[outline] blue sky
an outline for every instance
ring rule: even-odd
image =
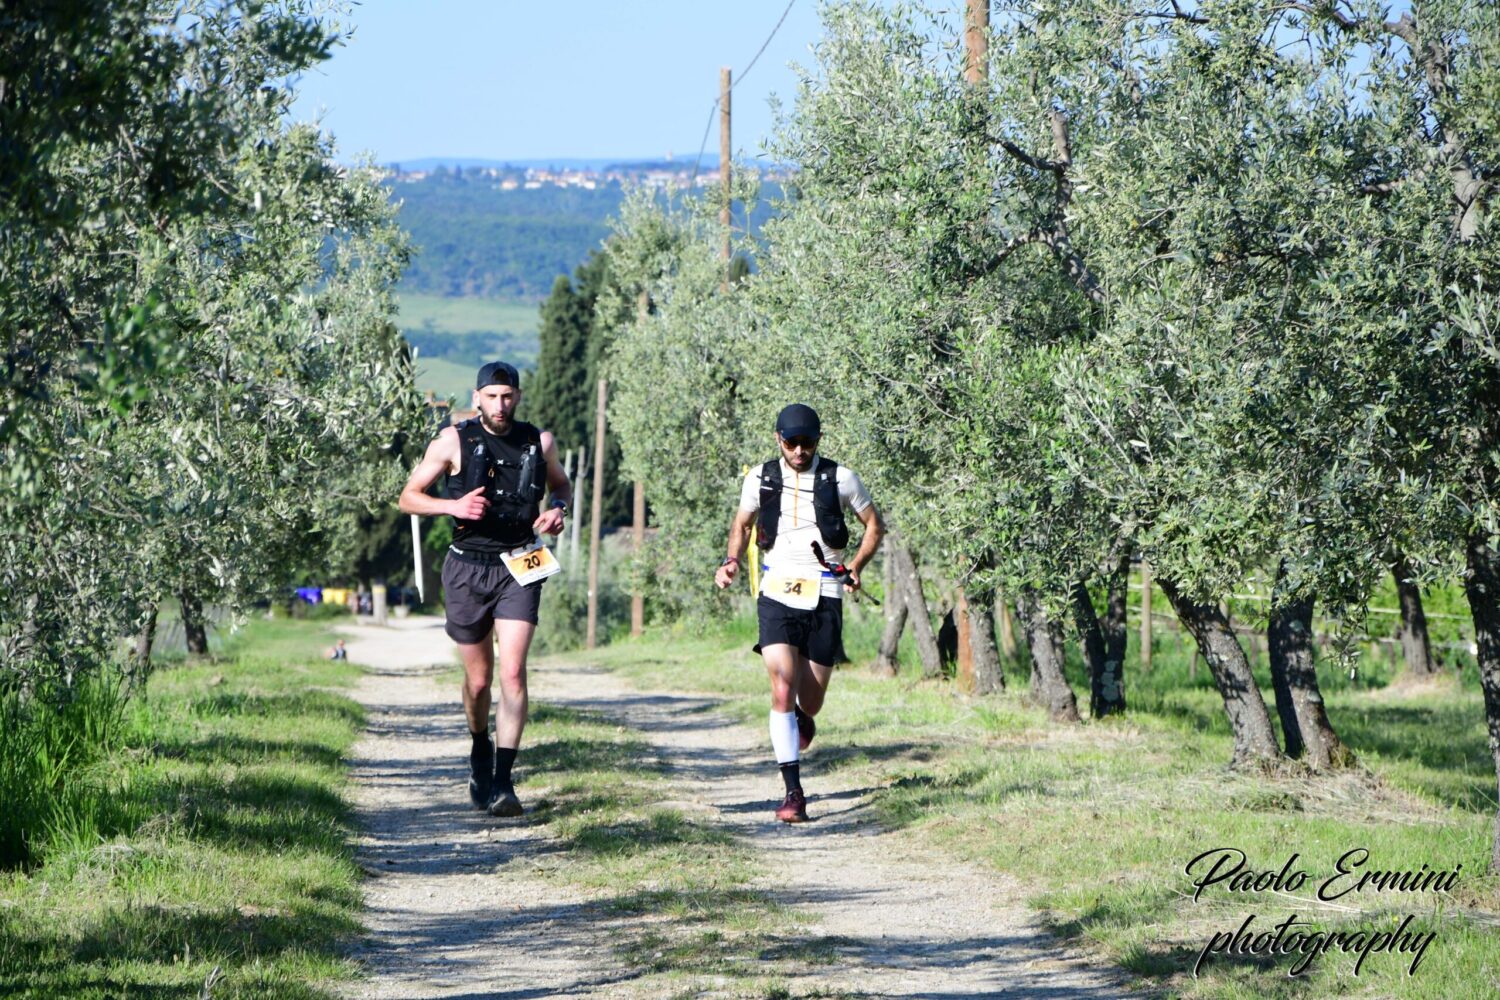
[[[677,0],[538,2],[504,0],[365,0],[350,11],[353,36],[325,63],[300,79],[297,118],[318,118],[337,137],[341,158],[371,151],[380,163],[444,156],[507,159],[680,156],[688,159],[698,150],[718,87],[720,66],[731,66],[738,78],[787,8],[787,0]],[[816,0],[796,0],[776,36],[732,97],[735,155],[756,155],[773,122],[767,99],[773,91],[791,104],[797,82],[788,62],[812,63],[809,48],[820,35]],[[708,138],[708,152],[718,152],[717,120]]]

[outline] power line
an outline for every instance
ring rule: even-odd
[[[731,84],[729,91],[731,95],[734,89],[744,80],[777,33],[797,0],[790,0],[775,25],[750,62]],[[698,153],[694,163],[694,170],[689,185],[690,190],[694,188],[700,167],[702,157],[715,115],[720,105],[720,99],[716,98],[712,103]]]

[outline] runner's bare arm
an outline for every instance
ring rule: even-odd
[[[721,589],[727,588],[735,578],[745,554],[749,539],[750,530],[756,516],[754,512],[737,510],[729,530],[729,536],[726,551],[726,558],[732,561],[720,566],[716,572],[716,584]]]
[[[876,552],[885,533],[884,523],[873,503],[857,514],[865,529],[861,545],[853,558],[847,565],[851,572],[851,577],[845,589],[854,590],[860,587],[859,574],[863,567],[868,564]]]
[[[457,471],[459,464],[459,442],[456,430],[449,426],[429,445],[426,452],[413,471],[400,494],[398,505],[402,513],[432,516],[448,514],[470,520],[476,520],[482,517],[489,504],[480,487],[461,498],[453,500],[429,496],[426,491],[444,474]]]
[[[572,499],[571,484],[557,457],[555,439],[551,432],[543,430],[540,435],[542,447],[546,461],[546,474],[548,490],[552,500],[562,500],[571,506]],[[559,534],[563,531],[564,517],[562,511],[550,507],[540,513],[533,525],[533,530],[540,534]]]

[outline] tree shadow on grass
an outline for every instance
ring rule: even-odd
[[[652,754],[650,744],[640,738],[615,739],[580,737],[544,738],[524,748],[520,760],[528,775],[539,776],[557,773],[570,774],[592,771],[611,772],[641,777],[660,775],[665,768]]]
[[[1421,781],[1422,790],[1446,804],[1472,812],[1487,813],[1494,810],[1494,772],[1486,742],[1481,712],[1470,705],[1357,704],[1336,706],[1330,713],[1338,733],[1355,752],[1372,751],[1384,759],[1405,761],[1454,776],[1453,782]]]
[[[363,723],[364,710],[337,693],[311,690],[290,694],[215,693],[187,704],[188,716],[222,731],[224,720],[274,719],[276,733],[293,732],[292,738],[257,739],[254,722],[241,727],[252,732],[214,733],[203,738],[175,735],[180,722],[168,719],[164,741],[150,746],[146,760],[137,752],[98,772],[101,785],[82,798],[90,812],[76,817],[79,833],[90,839],[134,838],[153,843],[149,850],[111,844],[106,853],[90,852],[86,865],[107,864],[126,886],[157,884],[156,869],[179,864],[205,846],[221,847],[251,865],[258,856],[294,849],[335,859],[346,857],[350,810],[330,781],[341,756],[335,746],[297,737],[300,728],[336,721],[353,727]],[[197,998],[212,965],[222,965],[226,978],[220,989],[239,996],[325,998],[332,994],[294,980],[309,961],[338,959],[343,942],[359,933],[357,890],[308,875],[289,893],[286,906],[272,911],[243,906],[146,905],[117,903],[118,892],[108,891],[93,912],[77,918],[52,920],[0,911],[0,994],[25,996]]]
[[[335,792],[319,782],[278,771],[271,764],[261,768],[251,766],[238,769],[230,779],[212,772],[156,773],[151,780],[137,780],[95,801],[97,828],[105,839],[135,833],[147,822],[163,823],[187,839],[233,850],[278,851],[293,846],[330,853],[342,853],[351,817],[347,803]]]
[[[341,693],[321,690],[305,690],[289,694],[261,694],[246,692],[226,692],[195,700],[192,704],[192,710],[196,715],[211,717],[282,717],[315,716],[339,720],[357,728],[365,723],[365,709]]]
[[[113,907],[66,933],[33,925],[23,928],[0,924],[0,956],[27,956],[24,966],[0,959],[0,986],[7,995],[29,996],[197,998],[208,969],[220,965],[231,984],[239,968],[253,969],[251,978],[261,978],[265,965],[286,956],[337,955],[340,944],[361,932],[358,922],[336,907],[311,906],[275,913],[232,907],[193,910],[158,906]],[[283,980],[261,992],[242,988],[234,994],[322,999],[332,995],[308,985]],[[162,984],[184,959],[203,969],[189,974],[185,985]]]
[[[1327,984],[1315,982],[1310,974],[1297,977],[1288,976],[1288,970],[1301,956],[1229,955],[1215,954],[1204,960],[1200,972],[1203,977],[1223,976],[1238,982],[1240,989],[1258,996],[1288,1000],[1299,997],[1326,995]],[[1129,972],[1159,981],[1172,976],[1190,976],[1202,946],[1153,946],[1133,945],[1125,949],[1119,964]]]
[[[155,743],[150,749],[156,756],[202,764],[230,764],[242,766],[278,761],[313,764],[322,767],[338,767],[345,757],[341,752],[324,744],[308,740],[281,740],[217,734],[204,739],[180,739],[166,738]]]

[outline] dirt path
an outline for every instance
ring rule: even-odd
[[[368,709],[371,726],[353,751],[354,796],[362,831],[358,859],[367,872],[368,940],[356,954],[371,974],[348,994],[360,998],[632,996],[633,971],[616,965],[608,944],[613,919],[582,895],[536,874],[535,860],[557,850],[541,825],[491,820],[471,809],[464,791],[466,746],[455,693],[433,682],[433,674],[450,670],[451,647],[437,620],[411,618],[390,628],[346,627],[350,658],[371,668],[354,694]],[[702,697],[635,690],[604,671],[581,666],[552,666],[532,671],[532,701],[596,712],[639,732],[666,762],[681,794],[674,805],[709,818],[753,846],[768,875],[756,886],[812,921],[820,936],[840,941],[836,961],[810,968],[792,994],[951,998],[1123,996],[1123,975],[1080,961],[1039,928],[1014,881],[998,874],[911,855],[908,841],[896,852],[871,817],[870,790],[818,776],[808,807],[816,822],[790,828],[771,819],[778,779],[765,765],[767,738],[759,729],[731,724]]]

